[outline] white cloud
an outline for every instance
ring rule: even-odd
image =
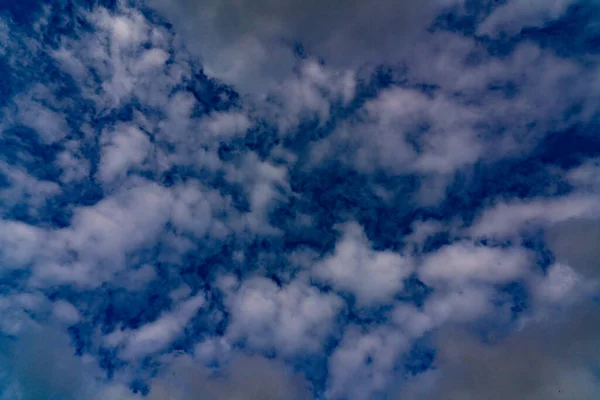
[[[46,241],[47,237],[46,233],[40,229],[21,222],[15,221],[0,220],[0,256],[2,269],[11,269],[28,268],[36,261],[39,254],[39,246]]]
[[[109,183],[116,180],[123,181],[130,169],[134,167],[142,168],[151,150],[151,145],[148,136],[137,127],[128,125],[120,125],[108,131],[103,132],[101,137],[102,153],[102,157],[100,162],[99,173],[100,180],[104,183]]]
[[[283,234],[268,223],[272,209],[292,197],[292,170],[305,155],[287,153],[282,144],[266,157],[249,152],[224,163],[219,157],[219,144],[241,138],[262,118],[287,136],[306,118],[330,121],[333,104],[350,105],[361,82],[360,64],[394,59],[407,61],[406,86],[383,90],[313,149],[313,163],[336,157],[364,174],[382,170],[392,175],[419,174],[422,189],[415,197],[419,204],[435,205],[457,170],[466,170],[475,163],[528,152],[545,133],[587,120],[597,111],[598,71],[555,56],[531,43],[518,45],[512,54],[465,65],[466,57],[480,54],[475,41],[457,34],[426,33],[413,42],[440,2],[381,1],[377,6],[352,0],[337,8],[322,2],[259,2],[214,4],[197,14],[204,1],[169,4],[168,15],[191,14],[173,21],[177,27],[189,24],[197,42],[185,41],[204,57],[204,73],[229,79],[257,95],[240,97],[241,107],[196,118],[197,100],[182,89],[198,68],[177,35],[119,3],[115,12],[96,7],[91,13],[80,12],[72,19],[92,22],[89,30],[76,28],[77,39],[62,37],[55,50],[46,50],[37,39],[17,44],[10,27],[0,24],[0,53],[8,54],[10,66],[32,65],[31,53],[49,51],[62,68],[74,78],[83,100],[92,104],[89,114],[65,117],[73,104],[53,97],[55,87],[39,85],[17,97],[1,125],[24,124],[38,131],[43,142],[61,147],[56,161],[62,185],[81,182],[95,169],[84,157],[101,129],[101,157],[96,177],[104,186],[106,197],[91,206],[74,206],[70,226],[55,229],[36,227],[14,221],[0,221],[0,269],[10,273],[32,272],[21,294],[2,293],[0,331],[10,335],[26,334],[41,323],[65,327],[89,317],[64,299],[51,303],[32,289],[71,286],[72,290],[97,288],[102,284],[137,292],[163,276],[153,262],[180,263],[184,255],[226,238],[235,246],[232,262],[246,266],[245,245],[257,236]],[[157,377],[148,380],[155,387],[149,398],[280,399],[311,398],[306,382],[278,361],[235,356],[241,343],[248,352],[274,353],[287,361],[324,355],[324,344],[344,333],[328,362],[327,397],[367,399],[395,384],[398,363],[415,339],[448,325],[466,324],[495,312],[493,285],[527,277],[535,315],[547,305],[563,304],[598,277],[595,218],[599,218],[596,160],[566,174],[576,193],[561,198],[503,201],[484,211],[463,236],[510,238],[528,227],[545,228],[547,243],[557,260],[545,276],[529,275],[530,253],[520,248],[489,248],[464,240],[421,255],[426,239],[438,232],[456,231],[454,222],[414,224],[414,235],[404,238],[417,255],[375,250],[359,225],[347,223],[332,252],[320,260],[317,250],[300,250],[292,254],[259,254],[255,275],[240,282],[230,276],[218,282],[229,319],[225,335],[210,338],[194,346],[194,357],[160,354],[181,336],[207,300],[185,284],[167,295],[175,306],[134,331],[119,328],[103,340],[133,364],[121,369],[114,384],[104,382],[93,358],[61,357],[74,350],[50,339],[19,342],[32,354],[15,351],[0,362],[0,370],[16,359],[12,396],[135,399],[122,382],[145,371],[133,371],[136,362],[150,354],[160,365]],[[459,338],[457,353],[447,354],[454,344],[441,345],[442,365],[467,373],[436,381],[449,390],[438,398],[451,398],[455,393],[488,394],[480,387],[460,380],[492,370],[485,356],[503,365],[501,352],[476,348],[474,357]],[[5,208],[25,204],[30,214],[62,190],[59,184],[34,178],[25,169],[2,162],[0,169],[11,185],[0,189],[0,200]],[[231,198],[201,181],[183,178],[168,188],[142,179],[139,172],[161,175],[177,166],[204,177],[214,174],[239,187],[249,202],[249,212],[236,210]],[[311,277],[356,297],[358,307],[393,306],[382,325],[343,329],[344,299],[306,283]],[[546,18],[532,15],[546,5],[509,3],[498,7],[481,27],[492,34],[515,29],[502,13],[519,10],[516,24],[539,25]],[[580,397],[595,395],[591,375],[568,358],[569,372],[540,364],[535,363],[564,386],[578,386]],[[435,289],[422,306],[395,302],[394,296],[403,291],[403,280],[416,270],[420,279]],[[109,116],[131,100],[149,113],[134,112],[133,121],[102,127],[94,122]],[[280,271],[281,285],[263,277],[265,260],[289,260],[293,271]],[[274,40],[303,40],[310,57],[302,61],[293,57],[290,46]],[[490,84],[514,83],[514,94],[490,93]],[[556,397],[555,386],[545,384],[531,399]],[[162,253],[149,262],[138,254],[159,244]],[[299,213],[295,223],[307,229],[319,220]],[[580,115],[562,118],[573,104],[584,104]],[[429,92],[409,87],[417,81],[437,86]],[[518,377],[500,372],[500,384],[519,382]],[[563,14],[565,1],[555,3],[549,17]],[[83,140],[63,141],[68,133],[83,133]],[[485,133],[502,131],[510,124],[508,133],[491,137]],[[513,398],[521,398],[519,388],[508,388]],[[391,203],[395,193],[378,193]],[[316,62],[312,55],[324,55],[325,63]],[[202,364],[219,365],[214,371]]]
[[[490,301],[493,293],[489,288],[485,288],[474,286],[467,286],[467,287],[452,291],[448,291],[434,295],[431,299],[427,301],[424,307],[424,311],[433,321],[436,327],[442,326],[447,323],[461,323],[473,321],[491,311],[492,305]]]
[[[277,200],[283,199],[290,191],[288,179],[288,171],[286,165],[277,165],[267,161],[261,161],[255,153],[246,153],[241,159],[239,165],[231,164],[224,166],[227,173],[226,177],[230,182],[243,185],[248,197],[250,209],[248,213],[243,214],[242,218],[235,221],[228,221],[240,231],[247,227],[253,232],[276,234],[280,232],[271,226],[268,220],[268,213]]]
[[[576,289],[581,290],[580,280],[581,278],[573,269],[566,265],[555,263],[549,267],[547,274],[544,278],[538,280],[533,288],[534,294],[539,302],[554,304],[569,302],[569,298],[575,300],[577,296],[573,296]]]
[[[493,307],[491,301],[493,297],[493,289],[472,285],[448,290],[437,290],[425,303],[423,307],[418,309],[414,305],[398,304],[391,313],[390,319],[396,327],[400,331],[410,340],[415,340],[420,338],[428,332],[433,332],[447,324],[455,324],[468,323],[486,315],[491,312]]]
[[[565,221],[574,218],[592,218],[600,215],[600,207],[595,196],[575,194],[556,198],[541,198],[529,200],[514,200],[506,202],[499,202],[494,206],[485,210],[481,216],[476,220],[469,230],[472,235],[479,237],[504,237],[518,234],[521,229],[538,226],[542,227]]]
[[[327,257],[321,262],[316,264],[313,269],[313,275],[317,278],[332,285],[337,290],[350,292],[355,295],[360,306],[368,306],[380,304],[392,301],[395,294],[403,289],[403,279],[409,276],[413,269],[412,260],[392,251],[375,251],[371,249],[370,244],[361,227],[355,223],[348,223],[341,229],[343,233],[341,240],[337,243],[333,254]]]
[[[250,347],[260,350],[267,351],[273,348],[287,356],[303,354],[322,351],[323,341],[332,334],[335,326],[335,319],[343,305],[341,299],[332,294],[320,293],[318,289],[298,282],[280,288],[271,280],[264,278],[251,278],[243,282],[237,291],[228,293],[227,302],[231,318],[226,336],[234,340],[245,339]]]
[[[575,168],[568,172],[567,177],[569,182],[580,190],[596,194],[600,193],[600,160],[596,159],[592,159],[585,162],[577,168]]]
[[[125,360],[133,360],[165,349],[176,339],[183,334],[186,325],[206,302],[204,295],[198,295],[180,302],[174,310],[165,312],[156,320],[142,326],[136,330],[132,331],[123,330],[114,332],[109,335],[106,340],[111,345],[121,344],[123,347],[120,354]]]
[[[107,10],[100,8],[93,16],[100,27],[104,28],[111,33],[113,40],[120,50],[138,46],[147,38],[149,29],[142,15],[131,10],[127,10],[129,15],[111,15]]]
[[[46,243],[40,243],[40,251],[43,256],[35,267],[32,279],[37,285],[48,285],[58,283],[67,283],[86,286],[99,284],[112,278],[114,274],[125,267],[126,256],[132,252],[154,244],[164,229],[169,218],[172,199],[170,192],[156,184],[141,182],[138,186],[124,188],[112,197],[107,197],[95,205],[75,209],[71,225],[48,236]]]
[[[16,101],[18,110],[17,117],[19,122],[35,130],[40,136],[44,143],[50,144],[60,140],[69,134],[69,129],[64,115],[48,108],[36,101],[27,101],[27,95]]]
[[[366,332],[357,327],[350,327],[346,331],[342,342],[329,359],[329,365],[330,377],[326,394],[327,398],[334,399],[348,398],[354,400],[371,399],[376,391],[382,392],[386,390],[393,376],[393,370],[399,354],[408,349],[409,341],[399,332],[387,327],[382,327]]]
[[[64,144],[65,150],[57,155],[56,164],[61,170],[61,174],[60,178],[63,183],[69,183],[81,181],[85,179],[89,176],[90,168],[90,163],[80,151],[80,144],[76,141],[71,141]]]
[[[212,213],[211,202],[198,184],[191,183],[176,188],[175,195],[175,202],[173,206],[172,218],[171,219],[176,229],[185,233],[191,233],[200,238],[207,232],[212,221]]]
[[[165,63],[169,58],[168,42],[160,39],[166,35],[161,27],[151,27],[149,23],[139,11],[120,5],[118,13],[112,13],[101,7],[96,8],[89,12],[78,11],[78,17],[88,22],[93,27],[93,31],[80,30],[78,40],[66,36],[62,37],[60,47],[50,52],[67,73],[71,74],[80,87],[83,96],[96,104],[100,113],[107,113],[123,104],[134,96],[142,102],[151,106],[163,106],[167,103],[170,92],[185,74],[177,74],[175,70],[182,72],[188,69],[184,62],[168,67]],[[95,81],[90,73],[90,69],[100,78],[100,82]],[[148,43],[151,47],[144,50],[142,44]]]
[[[433,318],[429,315],[412,305],[400,304],[393,309],[390,320],[405,334],[408,339],[416,339],[422,337],[427,332],[436,327],[435,322]]]
[[[0,321],[0,332],[4,335],[13,336],[17,337],[39,326],[33,317],[33,314],[44,311],[46,303],[41,295],[29,293],[24,291],[24,292],[12,294],[4,294],[0,296],[0,311],[4,317]]]
[[[137,62],[132,69],[132,73],[137,74],[142,74],[146,73],[151,72],[160,67],[163,67],[165,63],[169,58],[169,54],[165,50],[158,48],[152,48],[142,53]]]
[[[81,317],[79,311],[70,303],[63,300],[58,301],[54,302],[53,309],[53,315],[60,321],[67,324],[73,324],[78,323]]]
[[[296,75],[281,82],[263,97],[258,98],[263,102],[269,99],[269,104],[263,112],[272,120],[276,121],[281,134],[286,134],[288,130],[298,126],[301,120],[317,117],[321,124],[329,119],[332,104],[339,103],[346,105],[354,98],[357,84],[357,78],[351,70],[337,70],[319,63],[314,60],[307,60],[300,63]]]
[[[576,0],[557,0],[549,1],[541,0],[519,1],[512,0],[497,7],[478,27],[478,33],[481,34],[494,36],[500,33],[516,34],[522,29],[526,27],[541,27],[545,24],[551,21],[562,17],[569,7],[575,4]]]
[[[0,171],[8,182],[8,185],[4,186],[0,189],[0,198],[3,207],[13,207],[17,205],[26,205],[28,213],[31,215],[36,216],[39,208],[44,205],[45,201],[61,193],[61,188],[57,183],[50,181],[38,179],[27,172],[24,168],[8,164],[0,160]]]
[[[334,158],[365,173],[380,171],[398,175],[415,173],[421,177],[420,191],[415,194],[417,201],[424,205],[434,205],[440,201],[455,172],[460,169],[471,166],[489,151],[485,142],[478,136],[477,125],[481,123],[481,117],[476,106],[462,104],[442,92],[428,95],[416,89],[396,87],[382,91],[375,99],[367,101],[354,117],[340,123],[333,134],[311,146],[311,161],[313,166],[329,159]]]
[[[204,118],[201,123],[201,133],[209,138],[215,138],[219,140],[226,139],[238,135],[243,135],[250,128],[251,123],[247,116],[239,112],[215,112]]]
[[[446,246],[431,255],[427,255],[423,263],[418,269],[418,274],[421,280],[429,285],[435,286],[447,284],[461,286],[472,282],[495,283],[504,283],[526,274],[531,263],[531,255],[521,248],[493,248],[474,244],[470,242],[463,241]]]

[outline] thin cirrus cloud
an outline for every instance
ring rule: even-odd
[[[590,1],[506,2],[452,0],[351,2],[283,1],[72,1],[48,5],[25,2],[0,8],[0,399],[179,399],[200,398],[361,400],[383,398],[595,399],[599,396],[597,324],[599,207],[598,70],[598,5]]]

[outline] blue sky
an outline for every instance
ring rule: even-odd
[[[593,0],[473,1],[469,0],[379,1],[222,0],[44,1],[0,2],[0,400],[159,399],[479,400],[590,400],[600,398],[599,286],[600,272],[600,6]]]

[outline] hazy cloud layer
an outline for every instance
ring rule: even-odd
[[[325,2],[314,0],[305,1],[295,0],[273,1],[269,0],[241,1],[184,0],[172,2],[150,0],[149,4],[164,12],[185,35],[190,49],[201,56],[209,73],[220,78],[231,80],[243,88],[263,85],[273,80],[287,77],[291,71],[294,61],[291,45],[300,44],[310,53],[324,58],[330,64],[344,68],[356,68],[366,63],[375,64],[382,62],[400,62],[406,51],[425,31],[427,25],[441,7],[454,1],[428,0],[419,2],[409,1],[376,0],[372,2],[356,0],[346,1],[336,0]]]

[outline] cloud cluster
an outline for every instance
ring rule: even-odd
[[[152,1],[68,2],[27,11],[28,19],[0,16],[0,399],[181,399],[198,398],[363,400],[376,398],[495,399],[593,399],[599,395],[597,297],[599,286],[600,199],[598,122],[599,64],[597,51],[564,52],[546,27],[576,26],[585,43],[599,40],[595,29],[576,19],[600,14],[593,2],[508,2],[440,0],[415,1]]]

